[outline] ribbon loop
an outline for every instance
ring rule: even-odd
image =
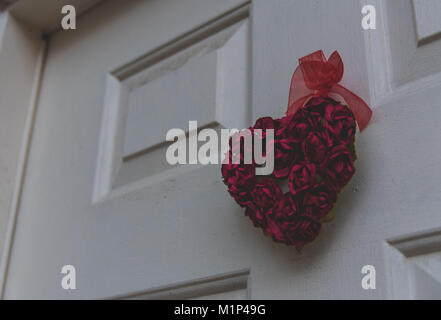
[[[342,79],[344,71],[344,64],[338,52],[334,51],[327,61],[321,49],[309,55],[299,59],[299,65],[295,71],[292,78],[287,113],[287,115],[294,113],[308,101],[312,97],[316,95],[328,95],[332,93],[336,94],[342,97],[353,113],[361,132],[365,129],[372,115],[372,111],[366,103],[358,96],[344,87],[338,84]]]

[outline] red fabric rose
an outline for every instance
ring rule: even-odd
[[[329,186],[324,182],[322,182],[317,184],[309,190],[310,191],[304,195],[303,205],[305,210],[304,214],[313,220],[321,223],[331,210],[332,210],[333,206],[337,199],[337,194],[333,188]]]
[[[275,242],[287,242],[285,233],[289,228],[289,226],[296,218],[300,210],[298,206],[298,202],[290,193],[286,193],[280,200],[276,206],[269,212],[268,217],[268,221],[265,233],[271,236]]]
[[[230,148],[229,153],[230,159],[230,163],[234,162],[238,162],[242,164],[246,163],[247,164],[253,163],[253,147],[254,143],[253,137],[254,133],[253,132],[253,128],[248,128],[247,130],[243,130],[234,134],[229,141]]]
[[[252,127],[255,129],[276,129],[278,126],[278,121],[270,117],[262,117],[264,118],[260,118],[256,121],[254,126]]]
[[[254,226],[258,228],[264,228],[267,226],[267,222],[264,214],[259,211],[254,205],[255,204],[251,204],[245,208],[245,215],[249,217],[253,223]]]
[[[253,189],[251,193],[253,202],[257,209],[261,212],[266,212],[274,206],[282,198],[283,194],[279,187],[276,183],[275,179],[271,178],[263,178],[259,180],[261,181],[256,182]]]
[[[313,117],[314,121],[318,122],[320,123],[324,115],[324,111],[327,104],[332,103],[326,98],[322,96],[315,96],[308,100],[308,101],[303,108],[304,113],[309,117]]]
[[[292,194],[296,194],[305,190],[306,190],[314,185],[316,177],[317,169],[316,165],[312,163],[302,162],[304,163],[295,164],[292,168],[288,179],[289,181],[289,188]]]
[[[328,105],[325,110],[325,126],[327,129],[340,143],[347,144],[353,143],[355,137],[356,129],[356,125],[355,120],[351,111],[347,107],[340,104],[334,105]]]
[[[295,143],[291,140],[287,139],[281,139],[279,140],[275,140],[273,145],[274,149],[274,171],[273,173],[276,178],[282,178],[288,176],[292,167],[294,163],[301,159],[301,152],[299,144]]]
[[[310,112],[318,113],[323,116],[325,111],[325,108],[329,105],[334,105],[339,103],[334,100],[326,96],[320,95],[316,95],[318,96],[311,97],[305,105],[304,108],[305,111]]]
[[[327,180],[334,188],[337,192],[341,190],[350,180],[355,172],[355,169],[352,158],[352,153],[347,147],[343,145],[339,145],[331,149],[328,154],[326,166],[326,176]]]
[[[230,151],[227,158],[224,161],[221,168],[221,171],[223,178],[225,184],[230,185],[235,184],[241,181],[246,181],[255,178],[255,164],[232,164],[232,155]]]
[[[348,118],[353,118],[353,114],[352,113],[348,107],[341,104],[333,104],[329,103],[331,104],[326,105],[325,112],[325,119],[326,121],[331,123],[335,121],[338,121],[345,120]]]
[[[249,180],[241,181],[239,179],[236,183],[232,184],[228,187],[228,191],[229,193],[240,206],[243,207],[248,206],[252,204],[252,196],[251,192],[253,185],[253,181]]]
[[[326,156],[328,143],[327,140],[321,132],[311,132],[308,136],[302,143],[302,147],[305,158],[308,162],[317,164],[321,164],[325,160]]]
[[[275,242],[284,243],[288,245],[292,245],[300,248],[312,241],[317,237],[321,229],[321,223],[313,220],[308,217],[300,215],[301,209],[298,202],[294,196],[288,193],[280,200],[280,201],[276,207],[272,209],[268,215],[267,222],[265,226],[265,233],[270,236]]]
[[[240,206],[244,206],[251,203],[251,196],[250,191],[253,185],[256,178],[255,175],[255,164],[232,164],[232,153],[230,150],[228,158],[225,159],[222,165],[221,170],[223,178],[224,183],[228,186],[228,191]]]
[[[284,117],[280,121],[280,128],[276,132],[276,138],[286,138],[294,141],[295,142],[301,142],[306,139],[310,132],[316,129],[317,122],[313,117],[305,116],[302,108],[296,113],[292,115]]]
[[[272,219],[268,219],[267,223],[264,230],[265,234],[271,237],[275,242],[282,243],[287,243],[288,240],[287,240],[285,235],[283,231],[280,226],[276,223],[276,221]]]
[[[298,249],[311,242],[316,239],[321,229],[322,224],[314,221],[306,217],[297,217],[293,222],[289,224],[288,228],[285,232],[286,238],[289,244],[294,246],[298,248]]]
[[[265,147],[265,140],[267,135],[267,131],[265,130],[272,130],[276,131],[279,126],[279,124],[278,120],[276,120],[270,117],[264,117],[258,119],[253,127],[253,130],[255,138],[259,138],[263,140],[262,143],[263,147]],[[265,150],[263,150],[264,152],[265,154]]]
[[[280,200],[274,208],[270,214],[272,218],[279,222],[292,220],[298,214],[300,210],[298,201],[297,197],[293,196],[292,194],[288,192]]]

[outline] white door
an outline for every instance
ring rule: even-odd
[[[85,13],[77,20],[77,30],[58,30],[50,35],[32,139],[5,283],[4,298],[98,298],[121,297],[144,298],[354,298],[439,297],[437,267],[441,222],[439,189],[441,154],[441,73],[439,5],[435,0],[356,1],[352,0],[253,0],[118,1],[108,0]],[[298,254],[294,248],[274,243],[255,228],[225,191],[218,165],[186,165],[171,167],[165,163],[166,131],[172,128],[187,128],[189,120],[197,120],[199,127],[246,127],[262,116],[282,117],[286,109],[290,79],[299,58],[322,48],[327,55],[338,49],[346,66],[342,84],[365,99],[374,110],[374,117],[367,129],[357,137],[358,158],[356,176],[339,198],[333,223],[325,225],[318,239]],[[364,4],[375,4],[377,18],[375,30],[363,30],[361,9]],[[63,265],[74,265],[76,272],[76,290],[64,290],[61,285]],[[364,265],[373,265],[376,271],[376,290],[363,290],[361,272]]]

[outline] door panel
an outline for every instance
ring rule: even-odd
[[[439,184],[441,159],[439,133],[441,76],[438,63],[439,29],[427,6],[438,7],[436,3],[405,0],[373,1],[377,9],[377,30],[364,31],[361,27],[361,7],[366,1],[341,0],[333,1],[254,0],[250,2],[238,1],[173,0],[123,2],[114,0],[106,2],[83,16],[76,32],[57,32],[51,36],[30,154],[6,286],[6,298],[93,298],[116,297],[154,298],[170,297],[201,298],[208,297],[289,298],[377,298],[398,297],[396,276],[407,258],[402,251],[389,248],[396,237],[408,239],[414,233],[425,234],[441,227]],[[198,120],[200,127],[245,127],[261,116],[281,117],[286,109],[290,81],[298,58],[322,48],[327,56],[337,49],[343,57],[346,69],[342,84],[365,99],[374,108],[374,118],[363,134],[357,136],[357,173],[341,195],[335,209],[336,217],[332,223],[325,225],[319,237],[299,254],[293,248],[274,243],[251,225],[241,209],[231,200],[221,180],[219,165],[189,165],[170,167],[164,161],[166,146],[164,129],[185,126],[189,120]],[[415,262],[419,269],[404,291],[416,288],[414,297],[421,297],[425,287],[434,295],[438,286],[427,287],[438,251]],[[67,292],[61,288],[61,266],[73,264],[77,271],[77,290]],[[377,290],[363,290],[361,269],[365,265],[376,266]]]
[[[436,16],[440,14],[441,6],[439,1],[428,0],[423,1],[415,0],[406,0],[404,1],[392,1],[383,3],[383,7],[387,15],[388,26],[390,30],[390,49],[393,81],[400,85],[426,77],[431,75],[438,74],[441,70],[440,64],[441,60],[439,53],[441,50],[441,43],[440,39],[441,31],[441,24]]]
[[[183,170],[162,167],[149,148],[159,143],[161,162],[165,156],[165,133],[164,128],[187,127],[189,120],[200,120],[200,125],[229,126],[239,119],[241,127],[248,123],[247,78],[248,49],[248,8],[240,1],[147,1],[110,1],[78,21],[79,28],[74,32],[58,32],[51,37],[42,86],[34,134],[5,297],[44,298],[93,298],[123,295],[229,273],[247,269],[250,265],[244,258],[245,247],[238,247],[235,240],[249,237],[250,233],[239,231],[243,216],[230,200],[219,177],[220,166],[182,166]],[[61,267],[66,264],[75,265],[78,290],[71,292],[62,289],[59,282]],[[226,109],[219,110],[231,97],[237,97],[235,108],[244,115],[230,119]],[[174,47],[177,52],[165,55],[158,61],[147,61],[158,48]],[[225,16],[227,17],[202,36],[195,34],[207,23]],[[193,42],[189,45],[178,46],[183,34]],[[94,199],[94,187],[97,183],[102,193],[100,198]],[[109,87],[109,77],[118,82],[118,87]],[[127,100],[119,99],[127,88]],[[154,119],[164,119],[158,127]],[[167,90],[170,96],[162,94],[158,90]],[[130,160],[122,161],[126,155],[132,156]],[[30,270],[22,263],[33,265]],[[144,124],[137,122],[142,116]],[[245,232],[248,224],[242,223]]]
[[[245,5],[228,12],[201,27],[197,28],[157,49],[118,68],[108,75],[106,83],[106,98],[102,123],[100,146],[95,185],[95,202],[104,197],[123,193],[137,182],[140,185],[153,184],[157,181],[171,178],[176,172],[186,168],[169,166],[165,158],[166,150],[170,143],[165,140],[168,129],[179,128],[189,134],[189,120],[196,121],[199,128],[245,128],[249,121],[249,42],[250,38],[248,17],[249,13],[249,6]],[[189,155],[186,163],[191,163]],[[191,165],[188,170],[195,169]]]

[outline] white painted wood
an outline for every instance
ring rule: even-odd
[[[416,25],[417,35],[419,41],[423,41],[431,37],[438,35],[441,31],[441,20],[439,19],[439,15],[441,11],[441,2],[436,0],[413,0],[413,4],[414,8]]]
[[[389,43],[391,58],[390,62],[393,70],[393,86],[400,86],[410,82],[413,82],[425,77],[438,75],[441,70],[440,64],[441,60],[439,53],[441,49],[441,44],[437,33],[427,37],[419,37],[418,27],[423,26],[435,30],[435,25],[430,21],[434,20],[426,14],[416,12],[420,7],[421,11],[427,12],[432,9],[431,16],[439,14],[439,1],[433,2],[429,1],[423,5],[413,5],[413,1],[409,0],[399,1],[393,0],[391,1],[382,1],[382,7],[387,16],[389,35],[390,33]]]
[[[107,77],[105,101],[100,138],[100,146],[97,167],[94,196],[95,202],[103,198],[127,192],[135,188],[152,184],[170,177],[169,169],[175,172],[187,171],[193,167],[173,167],[167,163],[164,155],[169,144],[164,141],[168,129],[181,128],[187,132],[189,118],[198,121],[199,128],[208,127],[217,129],[222,128],[242,128],[247,127],[249,112],[249,39],[248,7],[242,7],[193,30],[182,36],[112,71]],[[141,98],[133,104],[136,89],[141,86]],[[201,97],[207,101],[194,102]]]
[[[425,271],[417,266],[414,266],[412,277],[413,285],[412,290],[413,296],[411,298],[421,300],[441,300],[441,287],[439,277],[438,279],[433,277],[434,273],[430,274]],[[439,255],[437,258],[439,259]]]
[[[404,237],[400,237],[393,239],[388,240],[388,243],[403,254],[408,257],[412,257],[424,254],[441,251],[441,230],[434,230],[432,231],[427,231],[421,232],[411,235]]]
[[[18,21],[6,11],[0,15],[0,147],[1,153],[0,162],[0,286],[3,282],[9,258],[10,247],[18,204],[20,196],[21,176],[25,167],[25,151],[28,145],[27,140],[29,132],[31,112],[38,85],[38,69],[39,65],[38,58],[42,50],[42,43],[39,34],[23,23]],[[0,288],[0,296],[2,291]]]
[[[218,297],[241,297],[244,290],[251,299],[335,298],[366,299],[436,297],[438,287],[430,280],[438,266],[439,248],[433,232],[441,227],[439,187],[441,155],[439,133],[441,78],[438,60],[439,40],[422,43],[416,39],[414,13],[411,0],[376,0],[378,19],[377,30],[365,31],[360,27],[362,0],[323,1],[253,0],[249,17],[241,16],[242,25],[250,24],[250,56],[244,55],[244,36],[236,32],[221,50],[230,49],[218,54],[249,65],[249,97],[243,96],[246,77],[242,71],[239,82],[228,69],[223,75],[226,84],[235,81],[240,93],[224,93],[224,106],[238,97],[249,101],[247,125],[260,116],[282,117],[286,109],[290,79],[300,57],[322,48],[327,55],[338,49],[346,65],[343,84],[369,102],[374,110],[374,117],[368,128],[357,138],[357,174],[341,195],[335,209],[336,217],[332,223],[324,226],[319,238],[299,254],[292,248],[273,243],[254,227],[228,195],[221,181],[219,166],[184,166],[167,170],[160,161],[164,151],[158,148],[124,162],[124,126],[130,126],[135,120],[125,120],[118,107],[126,97],[121,83],[136,73],[142,75],[161,63],[160,55],[170,57],[189,48],[181,45],[178,40],[205,28],[206,24],[243,2],[237,1],[170,0],[121,2],[116,0],[106,2],[83,15],[80,29],[75,32],[55,32],[51,37],[22,195],[5,288],[5,298],[104,298],[137,296],[151,299],[153,293],[168,293],[177,288],[191,288],[192,298],[213,297],[199,285],[202,278],[218,288],[218,275],[237,275],[242,270],[249,272],[239,289],[218,291]],[[72,263],[77,269],[77,291],[61,290],[61,266]],[[365,264],[376,267],[376,290],[363,290],[361,269]],[[158,90],[171,83],[171,73],[165,73]],[[199,117],[200,109],[189,109],[189,117]],[[214,71],[194,69],[199,73],[214,75]],[[214,35],[228,27],[221,25]],[[203,62],[207,55],[197,56]],[[182,72],[194,70],[188,66]]]
[[[388,268],[389,286],[390,291],[389,296],[396,299],[441,299],[441,277],[439,273],[441,257],[440,242],[441,231],[438,229],[424,232],[418,232],[413,234],[401,236],[388,240],[388,244],[385,246],[386,260]]]
[[[151,289],[145,292],[136,293],[128,296],[116,297],[116,299],[137,300],[160,299],[190,299],[201,300],[210,299],[214,300],[227,299],[249,299],[249,289],[248,285],[249,277],[249,270],[239,270],[241,271],[218,275],[201,279],[197,279],[184,283],[177,283],[171,286],[166,286]]]
[[[127,118],[125,127],[123,156],[126,157],[164,142],[167,131],[172,128],[180,128],[187,131],[189,116],[195,115],[192,119],[198,122],[199,127],[204,127],[214,122],[227,122],[226,127],[242,128],[246,126],[248,85],[246,74],[248,53],[247,48],[248,41],[247,22],[241,21],[235,25],[215,34],[205,41],[200,41],[189,48],[149,68],[142,70],[121,81],[127,86]],[[238,112],[236,117],[228,116],[233,110]]]
[[[165,141],[164,138],[170,128],[180,128],[184,130],[188,127],[188,119],[190,115],[195,115],[194,119],[200,125],[206,125],[214,120],[216,101],[216,74],[217,56],[216,52],[212,52],[189,62],[175,71],[167,71],[167,74],[160,78],[131,89],[128,98],[128,113],[124,144],[124,156],[129,156]]]
[[[433,281],[437,286],[439,288],[438,292],[439,294],[437,298],[441,300],[441,275],[439,272],[441,265],[441,254],[439,251],[416,257],[411,258],[417,266],[422,270],[426,272],[433,280]]]
[[[242,219],[241,214],[228,197],[219,178],[219,166],[201,167],[196,173],[169,174],[169,178],[92,205],[93,189],[98,153],[106,79],[112,71],[150,52],[159,46],[237,6],[241,1],[209,2],[196,0],[190,5],[174,1],[135,1],[131,3],[116,1],[97,7],[92,16],[83,16],[83,28],[73,33],[61,32],[52,36],[40,97],[32,144],[6,285],[5,298],[21,295],[26,281],[33,288],[23,293],[28,297],[89,298],[108,297],[142,291],[161,286],[185,282],[248,268],[248,263],[242,260],[243,253],[239,250],[231,254],[237,258],[224,259],[223,254],[235,246],[233,239],[245,236],[241,233],[229,236],[230,240],[214,250],[209,248],[217,242]],[[79,291],[71,292],[63,291],[58,280],[63,260],[70,260],[77,270]],[[62,230],[64,239],[55,244],[52,231],[38,236],[39,249],[32,253],[28,246],[26,225],[32,229],[49,227],[44,221],[50,216],[55,234]],[[38,190],[48,190],[68,177],[74,180],[58,189],[60,194],[51,193],[50,197],[55,202],[40,201],[42,195],[31,185],[35,182],[42,183]],[[24,258],[37,261],[36,268],[24,277],[18,276],[23,270],[14,264]],[[42,290],[37,283],[53,273],[57,281]],[[201,242],[196,239],[182,241],[186,234],[193,234],[200,231],[207,241]],[[109,273],[99,280],[95,278],[99,269],[118,275],[114,280],[108,281]],[[111,39],[115,45],[111,51],[99,44],[100,39]],[[195,190],[199,197],[211,200],[204,203],[192,200]],[[67,82],[56,80],[61,73],[68,76]],[[159,243],[161,248],[149,247],[145,243]],[[169,10],[184,15],[168,17]],[[112,16],[123,11],[127,13],[116,19]],[[35,207],[36,202],[48,208]],[[45,211],[38,217],[32,213]],[[154,29],[164,32],[145,32]],[[55,135],[46,136],[52,130]],[[120,210],[113,206],[125,206]],[[70,231],[63,230],[68,224]],[[45,256],[37,259],[36,254]],[[181,272],[176,268],[183,265]],[[78,151],[82,156],[74,156]]]

